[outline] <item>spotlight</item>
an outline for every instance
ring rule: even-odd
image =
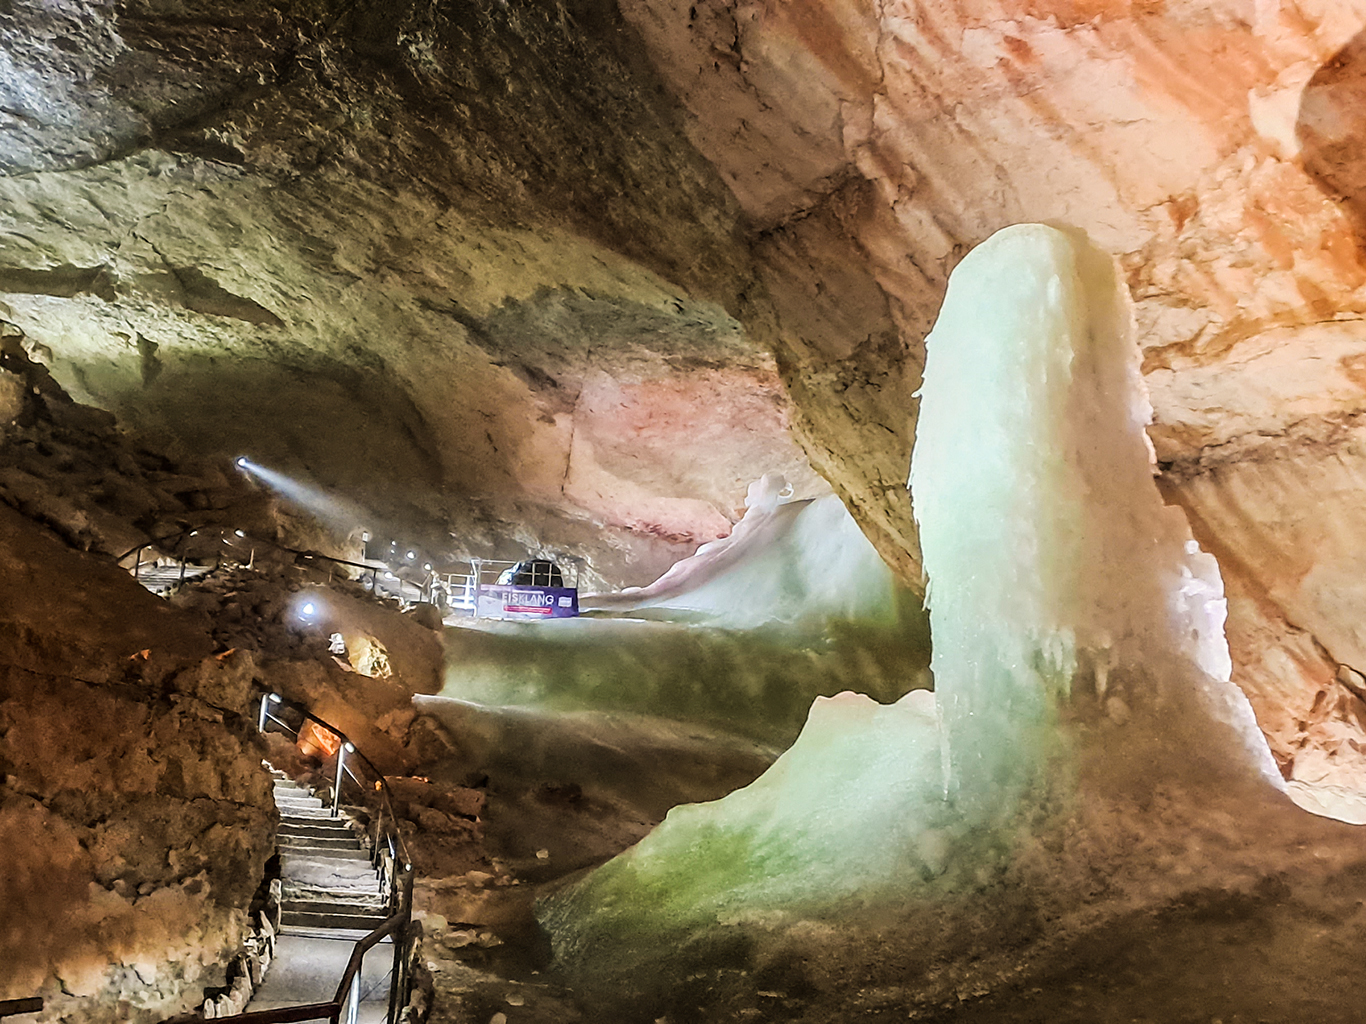
[[[234,460],[235,464],[238,468],[244,469],[248,466],[249,460],[244,456],[240,456]]]
[[[312,602],[306,602],[302,608],[302,614],[307,617],[313,616],[316,612],[316,605]]]
[[[282,702],[282,698],[279,694],[273,693],[268,694],[269,701],[273,703],[278,703]]]
[[[390,579],[395,579],[395,574],[390,571],[386,571],[383,578]]]
[[[424,570],[431,571],[432,567],[431,563],[424,563]]]
[[[409,550],[406,554],[406,558],[409,560],[413,560],[415,557],[415,551]]]
[[[234,535],[239,538],[244,538],[245,536],[244,531],[240,529],[234,530]]]
[[[353,744],[349,741],[344,744],[345,749],[349,753],[355,752],[355,748]]]

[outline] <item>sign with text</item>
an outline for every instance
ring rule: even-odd
[[[478,602],[478,613],[480,617],[533,620],[538,619],[576,617],[578,613],[577,588],[547,587],[523,585],[486,585],[480,588]]]

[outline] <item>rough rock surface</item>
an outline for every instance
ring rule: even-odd
[[[264,745],[256,733],[256,694],[268,688],[312,708],[352,736],[383,771],[449,752],[452,740],[437,723],[416,717],[410,695],[438,688],[443,646],[437,631],[370,595],[325,559],[304,558],[266,538],[291,525],[264,496],[218,466],[183,462],[114,429],[110,415],[75,403],[18,348],[0,349],[0,373],[17,381],[11,421],[0,429],[0,821],[10,843],[0,875],[0,896],[9,912],[0,934],[0,998],[41,994],[48,1002],[42,1019],[153,1021],[198,1005],[204,992],[223,985],[225,964],[239,951],[247,913],[272,847],[274,810],[261,756],[285,753],[275,734]],[[152,539],[144,560],[164,549],[219,560],[215,572],[174,588],[169,602],[142,588],[113,556]],[[422,807],[411,827],[432,833],[425,846],[451,845],[448,834],[477,819],[481,796],[461,789],[464,817]],[[328,653],[332,630],[368,648],[367,673]],[[281,761],[305,772],[318,766],[290,745]],[[246,523],[257,535],[237,539],[224,523]],[[297,610],[306,597],[321,613],[301,619]]]
[[[606,582],[645,582],[689,547],[729,529],[744,481],[772,469],[817,490],[806,459],[837,489],[889,562],[910,582],[918,577],[915,531],[903,489],[921,344],[953,264],[973,245],[1006,223],[1038,219],[1077,226],[1118,259],[1129,287],[1157,418],[1151,433],[1174,499],[1217,530],[1227,507],[1276,526],[1259,550],[1295,550],[1225,566],[1231,590],[1258,594],[1257,617],[1231,622],[1240,677],[1268,716],[1288,697],[1310,709],[1325,671],[1355,658],[1341,628],[1361,611],[1343,563],[1291,523],[1313,520],[1352,547],[1366,298],[1360,153],[1365,8],[1352,2],[1154,4],[765,2],[666,0],[354,4],[337,13],[304,3],[175,5],[85,0],[59,8],[18,0],[0,13],[4,57],[0,292],[39,358],[76,393],[201,451],[248,450],[286,470],[363,498],[376,513],[443,524],[474,554],[504,543],[585,553]],[[1275,463],[1277,484],[1240,490],[1247,464]],[[1270,726],[1284,764],[1308,731]]]
[[[250,717],[241,716],[253,682],[250,659],[215,659],[210,639],[194,619],[168,608],[110,562],[72,551],[7,507],[0,508],[0,832],[7,836],[0,887],[6,917],[0,927],[0,997],[46,996],[49,1019],[155,1021],[193,1006],[240,941],[246,910],[270,852],[274,813]]]
[[[10,162],[16,174],[0,181],[5,237],[0,290],[62,381],[138,426],[166,428],[197,451],[239,451],[364,499],[378,513],[422,512],[458,525],[473,554],[507,537],[564,547],[591,539],[607,578],[645,581],[698,543],[726,533],[747,482],[768,468],[786,473],[808,494],[823,489],[787,433],[788,405],[771,355],[746,337],[736,317],[760,289],[727,190],[676,129],[676,118],[609,4],[440,6],[360,4],[324,20],[309,6],[79,4],[70,19],[105,42],[82,69],[67,49],[74,41],[46,8],[21,4],[0,17],[14,67]],[[67,111],[62,123],[42,116],[49,102]],[[66,106],[69,91],[83,93],[83,107]]]

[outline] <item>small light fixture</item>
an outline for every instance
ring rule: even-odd
[[[244,538],[245,534],[243,530],[239,529],[234,531],[234,535],[239,538]]]
[[[415,557],[415,551],[409,550],[406,555],[407,560],[413,560]]]
[[[282,702],[282,698],[279,694],[275,693],[270,693],[267,698],[273,703],[278,703]]]
[[[235,461],[236,466],[243,469],[247,467],[249,460],[244,456],[239,456]]]
[[[386,571],[383,578],[390,579],[394,579],[395,577],[394,573],[390,571]]]
[[[431,571],[432,567],[431,563],[424,563],[424,570]]]
[[[306,602],[302,608],[302,613],[305,617],[315,615],[316,609],[316,605],[312,602]]]

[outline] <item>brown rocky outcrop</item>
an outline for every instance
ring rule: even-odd
[[[49,1017],[67,1020],[157,1020],[195,1005],[240,941],[247,909],[270,852],[274,813],[247,704],[253,679],[249,659],[214,659],[209,638],[192,619],[165,606],[114,565],[70,550],[8,508],[0,506],[0,830],[5,839],[0,898],[6,909],[0,928],[0,996],[45,995]]]

